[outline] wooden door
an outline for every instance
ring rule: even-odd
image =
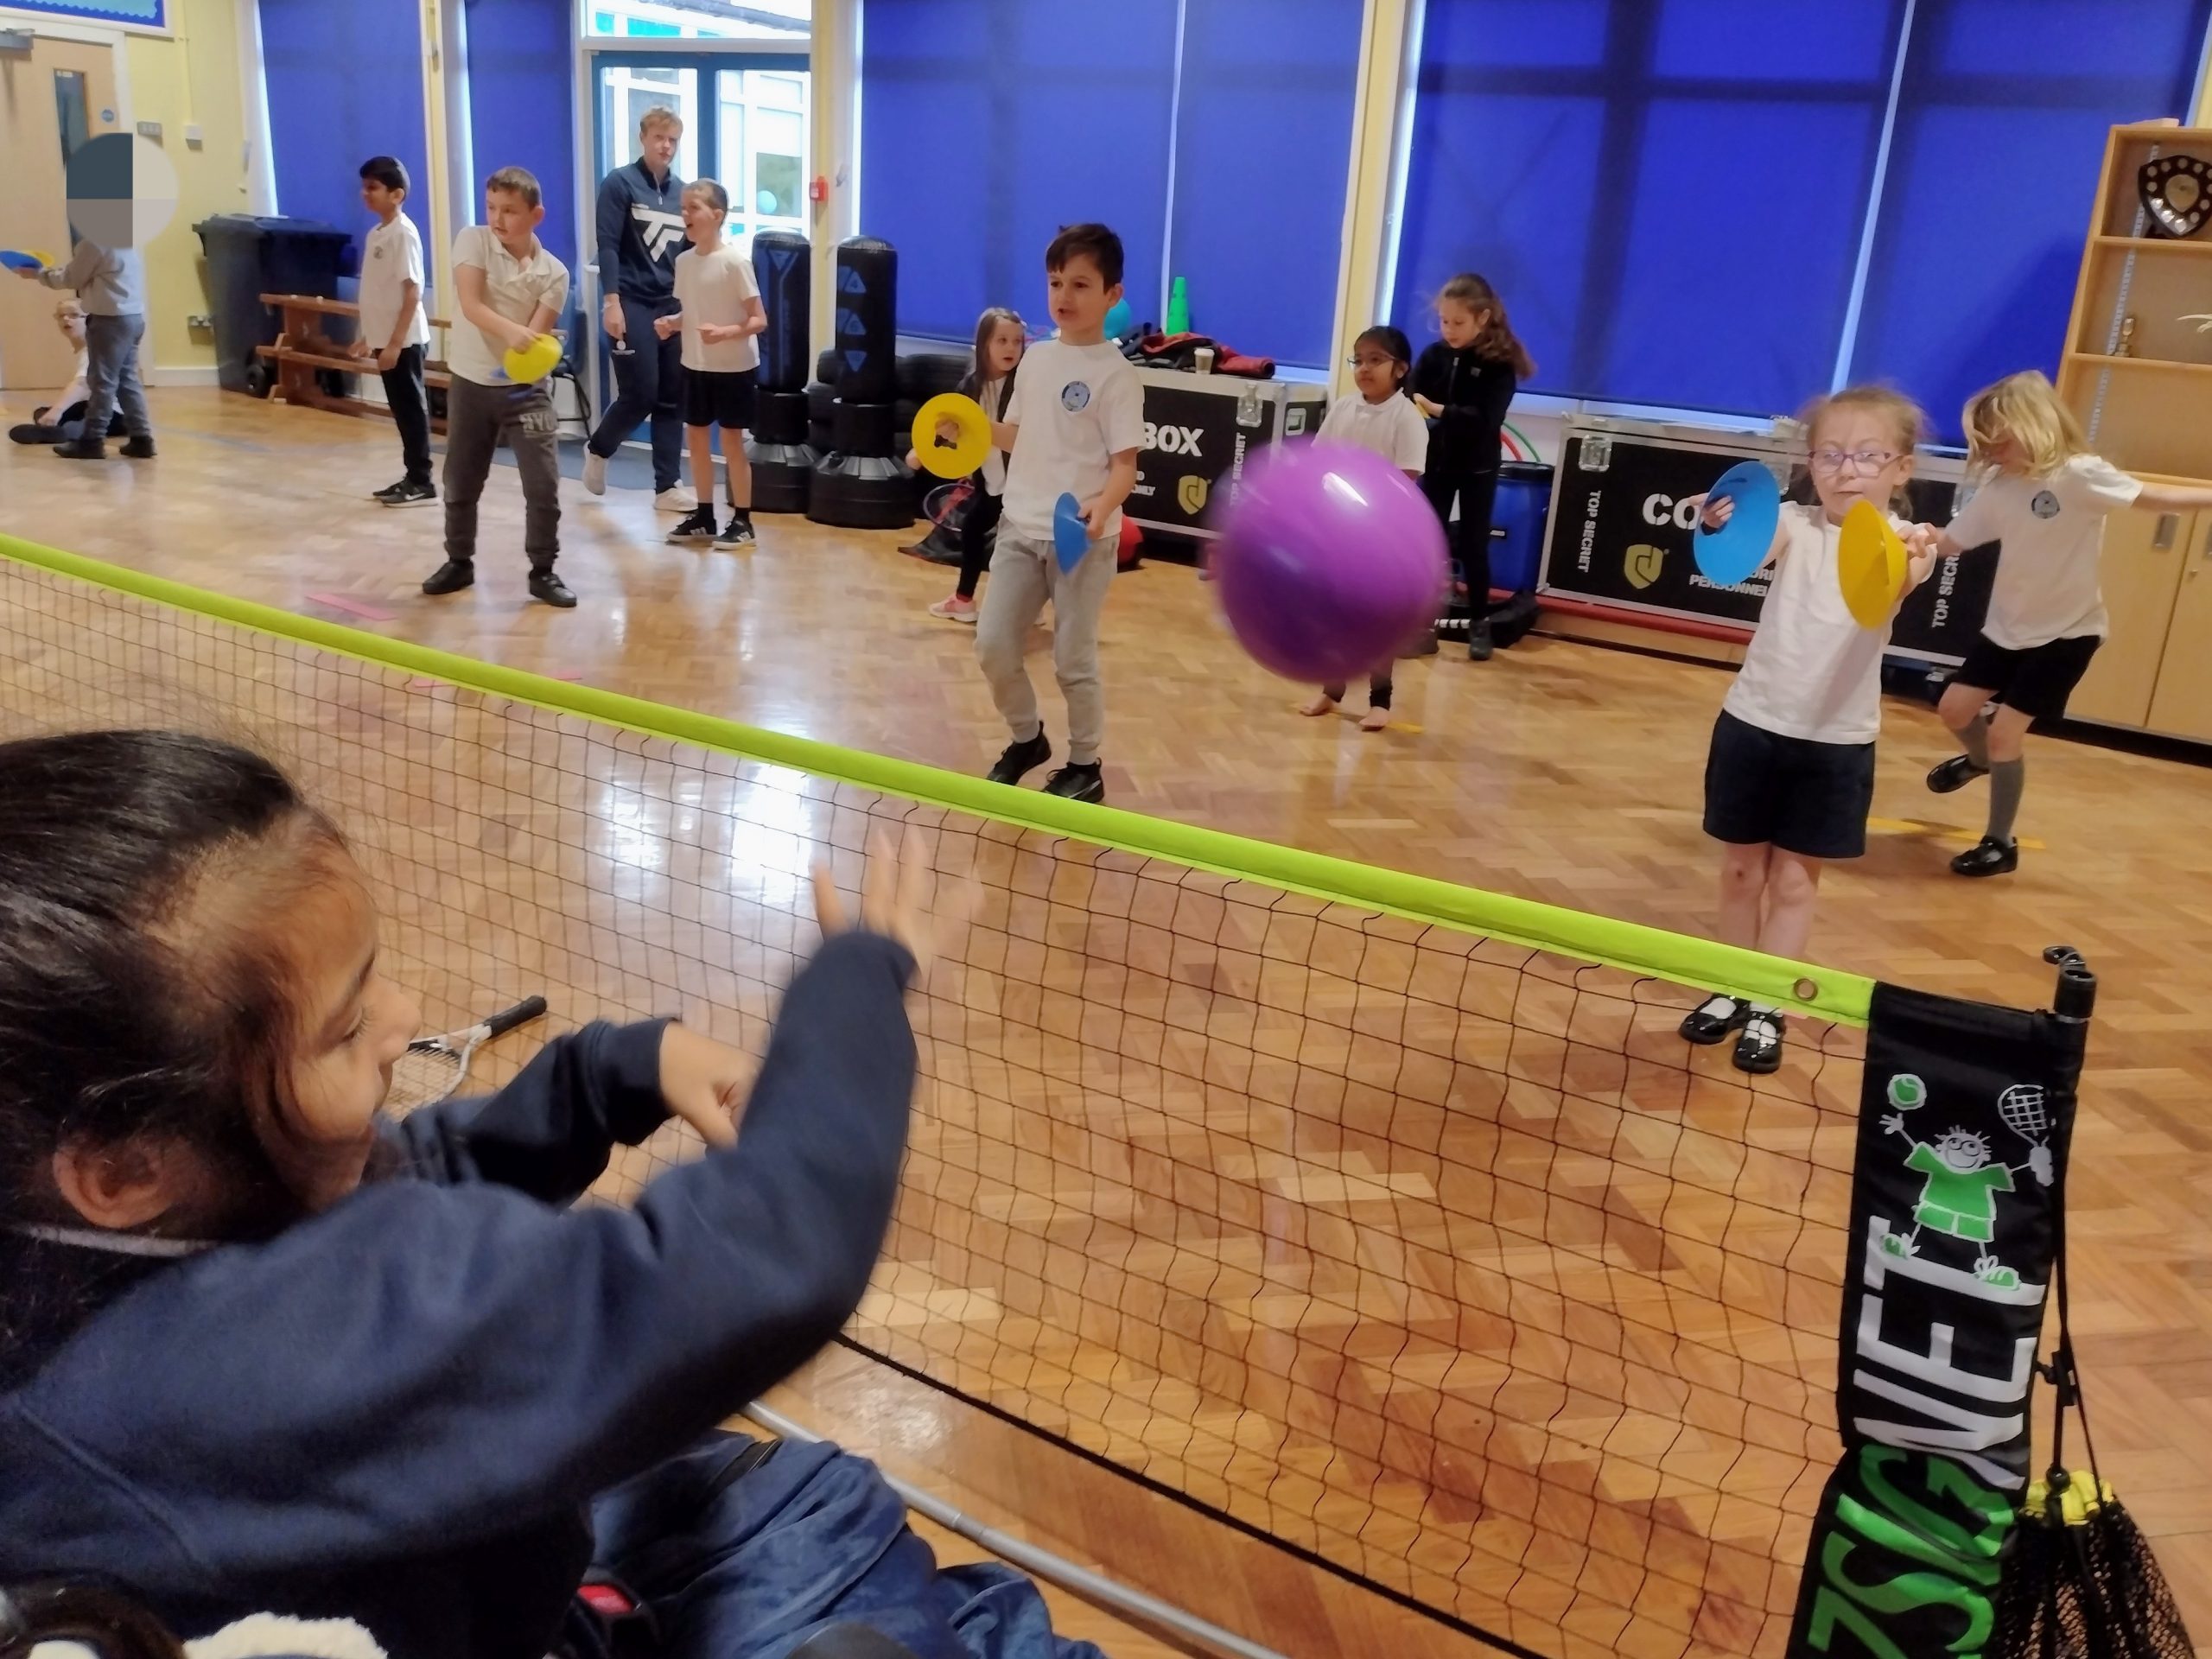
[[[2212,523],[2212,515],[2160,514],[2133,510],[2111,516],[2106,531],[2100,579],[2111,621],[2110,633],[2069,704],[2069,717],[2131,728],[2142,728],[2148,719],[2185,556]]]
[[[2154,731],[2212,742],[2212,514],[2199,514],[2177,597],[2147,723]]]
[[[68,122],[73,143],[122,129],[117,115],[111,48],[106,45],[37,36],[29,54],[0,54],[0,246],[36,250],[66,261],[71,246],[66,206],[63,134]],[[62,294],[0,272],[0,389],[56,389],[67,382],[73,365],[73,351],[54,324],[54,305]],[[28,419],[28,405],[16,413]]]

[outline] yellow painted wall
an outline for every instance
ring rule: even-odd
[[[169,0],[171,36],[132,34],[125,44],[130,118],[162,124],[162,146],[179,175],[180,203],[174,220],[148,249],[149,316],[153,371],[212,367],[215,361],[212,336],[188,330],[186,318],[209,311],[200,243],[190,226],[212,214],[249,211],[234,0]],[[196,122],[203,137],[198,148],[187,145],[184,128]]]

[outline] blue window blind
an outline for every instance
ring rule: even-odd
[[[1451,274],[1470,269],[1491,278],[1540,366],[1533,388],[1565,395],[1764,415],[1792,410],[1829,384],[1847,311],[1903,19],[1904,0],[1433,0],[1427,8],[1394,300],[1395,317],[1419,344],[1434,334],[1428,304]]]
[[[1044,250],[1063,224],[1102,219],[1122,237],[1135,308],[1159,283],[1167,185],[1176,7],[1173,0],[1127,0],[1111,10],[1015,0],[865,0],[861,31],[861,228],[899,248],[900,332],[967,339],[985,305],[1009,304],[1038,322],[1045,308]]]
[[[542,242],[575,274],[578,264],[575,195],[576,166],[569,13],[567,6],[543,0],[467,0],[471,145],[477,176],[469,185],[473,221],[480,217],[483,180],[502,166],[520,165],[537,177],[547,212],[537,232]]]
[[[2110,124],[2188,114],[2208,25],[2206,0],[1919,0],[1853,369],[1854,378],[1889,378],[1923,400],[1941,432],[1955,436],[1964,399],[1980,386],[2022,367],[2056,371]]]
[[[391,154],[407,168],[412,188],[404,210],[423,236],[429,256],[429,177],[422,79],[423,58],[419,9],[409,0],[356,0],[337,6],[322,0],[258,0],[275,181],[279,208],[287,216],[321,219],[354,233],[357,247],[371,220],[359,199],[359,166],[374,155]]]
[[[1186,8],[1178,114],[1170,264],[1190,281],[1193,327],[1250,353],[1308,367],[1326,365],[1332,331],[1362,29],[1361,0],[1203,0]],[[1131,282],[1131,302],[1140,320],[1162,317],[1155,270]]]

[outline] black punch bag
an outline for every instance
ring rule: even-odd
[[[854,529],[903,529],[913,522],[917,505],[913,475],[900,458],[859,456],[833,451],[816,465],[806,512],[810,519],[827,524]]]
[[[806,385],[809,369],[811,265],[810,244],[804,236],[790,232],[771,230],[756,233],[752,245],[756,282],[769,325],[760,338],[758,386],[761,391],[799,391]]]
[[[854,237],[841,243],[836,251],[835,343],[839,354],[838,397],[846,403],[889,404],[896,399],[896,250],[876,238]]]

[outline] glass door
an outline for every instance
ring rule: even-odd
[[[752,235],[766,228],[804,231],[810,80],[808,57],[799,53],[635,48],[626,43],[644,32],[632,19],[624,48],[609,51],[587,41],[592,71],[594,138],[581,257],[588,281],[586,314],[594,321],[602,298],[591,271],[597,247],[589,208],[607,173],[638,159],[639,122],[646,111],[660,105],[672,109],[684,123],[674,168],[686,183],[708,176],[721,183],[731,201],[726,235],[749,253]],[[613,388],[604,337],[592,359],[598,372],[593,387],[594,408],[603,410]]]

